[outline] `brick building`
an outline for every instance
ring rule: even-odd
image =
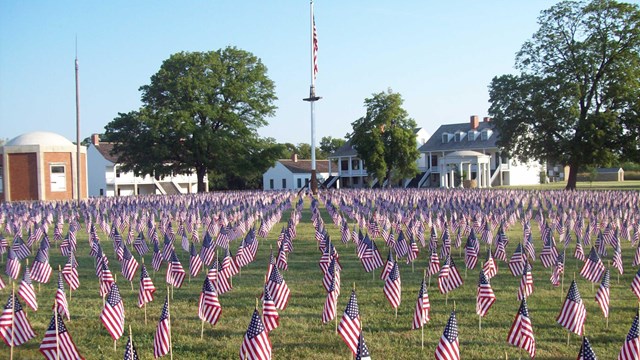
[[[19,136],[7,142],[0,150],[0,201],[49,200],[68,200],[75,199],[77,194],[77,146],[61,135],[49,132],[31,132]],[[86,147],[82,146],[80,155],[81,191],[81,198],[87,198],[87,176]]]

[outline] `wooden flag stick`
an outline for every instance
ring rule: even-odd
[[[60,348],[59,333],[58,320],[58,316],[57,305],[55,305],[54,308],[54,319],[55,323],[56,343],[56,359],[59,360],[60,358]]]
[[[445,305],[448,305],[448,291],[445,295]]]
[[[570,342],[570,338],[571,332],[568,332],[567,339],[567,346],[569,346]]]
[[[129,341],[131,345],[131,351],[133,354],[133,348],[132,333],[131,326],[129,323]]]
[[[143,306],[144,308],[144,313],[145,325],[147,325],[147,310],[146,301],[145,301]]]
[[[13,354],[15,339],[15,283],[12,283],[12,301],[11,322],[11,334],[10,355],[10,359],[13,360]]]
[[[204,320],[201,320],[201,341],[203,338],[204,331],[204,327],[205,321]]]

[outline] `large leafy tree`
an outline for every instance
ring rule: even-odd
[[[319,149],[320,149],[318,156],[320,158],[325,159],[341,147],[346,143],[345,139],[338,138],[334,138],[330,136],[325,136],[321,138]]]
[[[416,125],[415,121],[409,117],[407,112],[402,108],[403,100],[400,94],[390,90],[376,94],[369,98],[365,99],[366,115],[360,118],[352,123],[353,132],[348,136],[359,157],[364,160],[367,171],[371,178],[377,178],[382,185],[386,178],[389,187],[394,181],[415,176],[418,172],[416,161],[420,154],[417,148],[416,138],[414,132]]]
[[[490,84],[490,114],[496,127],[500,132],[499,145],[508,153],[524,161],[535,160],[556,162],[571,165],[566,189],[575,189],[578,172],[590,166],[606,165],[610,163],[627,159],[638,159],[640,152],[640,13],[638,6],[609,0],[595,0],[589,3],[564,1],[542,12],[539,18],[540,29],[522,47],[516,57],[516,67],[521,74],[495,77]]]
[[[246,51],[231,46],[217,51],[203,52],[183,52],[171,55],[161,66],[160,70],[152,76],[150,84],[141,87],[143,105],[140,110],[120,114],[106,126],[106,135],[116,143],[114,149],[126,170],[132,170],[140,174],[152,174],[157,177],[173,173],[184,173],[196,171],[198,180],[198,192],[204,191],[204,176],[208,174],[216,179],[227,179],[245,176],[249,170],[260,174],[269,167],[278,156],[274,142],[260,139],[257,133],[258,128],[267,124],[266,118],[274,115],[276,99],[273,82],[267,77],[267,69],[257,57]]]

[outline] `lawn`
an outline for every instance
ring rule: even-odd
[[[325,208],[321,207],[323,219],[340,255],[342,288],[338,303],[338,319],[342,316],[352,288],[356,289],[366,341],[373,359],[408,359],[431,358],[455,302],[458,321],[461,359],[497,359],[525,357],[524,352],[506,343],[507,334],[519,306],[516,295],[521,278],[512,277],[505,263],[498,261],[499,273],[491,281],[497,300],[484,319],[480,331],[475,310],[476,288],[480,264],[486,253],[482,244],[478,268],[464,271],[464,253],[455,248],[452,252],[465,284],[446,296],[438,292],[437,279],[432,279],[429,291],[431,306],[431,320],[424,329],[424,349],[421,348],[421,331],[411,330],[412,317],[424,268],[428,265],[428,253],[423,247],[413,267],[401,260],[402,300],[396,317],[382,290],[384,283],[379,277],[379,269],[373,273],[365,273],[356,255],[354,243],[342,244],[338,227],[334,226]],[[537,347],[537,359],[574,359],[579,352],[581,340],[572,334],[567,345],[567,331],[555,322],[571,280],[575,277],[587,310],[586,333],[596,354],[602,359],[616,359],[636,312],[638,301],[629,288],[636,271],[630,264],[635,250],[627,241],[621,242],[625,273],[618,278],[613,267],[611,281],[611,311],[608,326],[594,298],[598,284],[593,285],[579,276],[579,263],[573,258],[575,235],[566,251],[567,257],[564,290],[552,287],[549,280],[551,269],[544,269],[539,259],[533,265],[534,291],[528,301]],[[261,293],[270,249],[291,214],[289,210],[283,214],[281,223],[275,225],[266,239],[261,240],[256,259],[233,278],[233,290],[220,296],[222,314],[217,326],[205,325],[204,339],[200,339],[201,323],[197,316],[197,304],[204,277],[203,272],[174,291],[171,307],[173,355],[175,359],[237,359],[241,343],[257,299]],[[293,244],[295,248],[289,256],[289,270],[282,273],[292,293],[287,309],[280,311],[280,326],[270,333],[274,359],[351,359],[351,354],[336,331],[334,323],[322,325],[321,314],[326,295],[321,283],[322,274],[317,262],[321,255],[317,248],[307,199]],[[70,295],[67,287],[71,318],[66,324],[81,354],[88,359],[122,359],[126,339],[120,339],[116,346],[99,319],[102,306],[93,258],[89,256],[88,238],[83,225],[78,233],[78,257],[81,288]],[[167,289],[164,281],[166,263],[158,273],[150,274],[158,290],[152,303],[147,306],[147,324],[142,309],[137,308],[138,274],[132,287],[122,276],[109,239],[99,231],[103,247],[110,261],[110,270],[117,275],[126,311],[126,328],[130,326],[141,359],[153,359],[153,337]],[[36,287],[40,310],[36,313],[29,309],[28,315],[37,336],[26,344],[15,349],[14,359],[30,359],[41,358],[37,349],[51,317],[50,308],[54,298],[57,276],[55,271],[51,282]],[[522,240],[522,229],[518,222],[508,233],[510,241],[506,255],[510,257],[517,243]],[[51,245],[50,262],[55,269],[66,262],[56,245]],[[532,221],[537,255],[542,250],[537,223]],[[188,254],[176,245],[179,258],[188,272]],[[375,239],[384,260],[387,250],[382,239]],[[1,345],[0,358],[9,359],[9,348]],[[4,302],[10,291],[8,285],[0,294]],[[152,254],[146,254],[145,263],[150,264]],[[231,247],[235,251],[239,242],[234,242]],[[8,283],[6,275],[2,274],[3,280]]]

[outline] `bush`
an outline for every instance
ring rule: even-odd
[[[624,179],[627,180],[640,180],[640,171],[625,171],[624,175]]]

